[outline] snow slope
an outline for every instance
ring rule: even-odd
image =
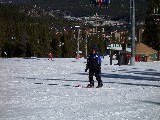
[[[46,58],[34,59],[12,58],[0,58],[0,120],[160,120],[160,62],[141,62],[137,63],[133,66],[125,66],[109,65],[109,58],[102,59],[102,79],[105,85],[101,88],[78,88],[72,86],[79,85],[88,85],[88,73],[84,72],[85,68],[86,60],[82,58],[78,60],[71,58],[55,58],[51,61]],[[116,59],[113,63],[117,63]],[[97,84],[96,80],[95,82],[96,86]]]

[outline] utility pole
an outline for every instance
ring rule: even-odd
[[[74,27],[78,29],[78,31],[77,44],[77,54],[76,59],[79,59],[80,58],[79,49],[80,36],[80,26],[76,26]]]
[[[97,35],[98,27],[98,21],[97,19],[98,15],[96,11],[96,13],[96,33]]]
[[[130,0],[130,9],[131,13],[130,11],[131,15],[131,39],[132,43],[131,48],[131,56],[130,65],[135,65],[135,0]]]
[[[75,58],[79,59],[80,57],[79,50],[79,46],[80,34],[80,29],[78,29],[78,33],[77,44],[77,57]]]
[[[88,55],[87,53],[88,53],[87,49],[87,45],[88,39],[87,40],[88,36],[88,32],[86,30],[86,34],[85,45],[85,55],[86,59]]]

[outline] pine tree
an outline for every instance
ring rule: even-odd
[[[51,46],[53,50],[52,49],[53,55],[53,57],[61,57],[62,53],[61,46],[60,38],[60,34],[53,34],[51,44]]]
[[[144,32],[145,36],[144,43],[145,43],[149,46],[157,50],[160,50],[160,33],[159,35],[160,31],[160,4],[159,0],[149,0],[149,3],[147,15],[145,20],[146,24],[145,30]]]

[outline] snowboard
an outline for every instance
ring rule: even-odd
[[[102,88],[100,87],[93,87],[87,86],[77,85],[72,87],[83,88]]]

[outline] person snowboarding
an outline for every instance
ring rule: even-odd
[[[97,88],[99,88],[103,86],[101,78],[101,58],[97,51],[98,51],[98,49],[96,46],[92,47],[92,51],[89,56],[88,55],[87,62],[85,71],[86,73],[89,68],[89,79],[90,85],[89,83],[87,87],[94,87],[94,83],[93,76],[95,75],[97,82],[98,80],[98,84]]]

